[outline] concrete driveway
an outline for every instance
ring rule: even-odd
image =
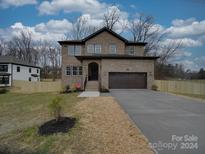
[[[156,92],[148,90],[111,90],[111,95],[116,98],[119,103],[124,109],[149,140],[152,145],[157,152],[155,153],[166,154],[205,154],[205,102],[188,99],[182,97],[164,93],[160,92]]]

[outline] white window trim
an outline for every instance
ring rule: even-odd
[[[68,56],[71,56],[82,55],[82,49],[81,45],[69,45],[68,46],[67,48]],[[72,54],[70,54],[69,47],[71,47],[72,46],[74,49],[74,53]],[[80,47],[80,54],[76,54],[76,48],[77,46]]]
[[[82,76],[83,74],[83,67],[82,70],[82,74],[80,75],[80,67],[82,67],[82,66],[68,65],[67,65],[65,69],[65,75],[67,76]],[[77,73],[76,75],[73,74],[73,67],[77,67],[77,71],[76,69]],[[70,67],[70,75],[67,74],[67,67]]]
[[[97,44],[88,44],[87,47],[87,53],[92,54],[101,54],[102,52],[102,46],[103,45],[99,44],[95,43]],[[89,52],[92,50],[89,50],[89,46],[92,46],[93,50],[93,52]],[[100,49],[100,52],[96,52],[97,48],[97,46],[101,47],[97,49]]]
[[[109,47],[109,53],[112,54],[116,54],[117,52],[117,45],[113,43],[114,44],[110,44]],[[115,46],[115,52],[112,52],[111,48],[112,50],[111,46]]]
[[[101,54],[102,47],[101,44],[94,44],[94,53],[97,54]],[[96,52],[97,49],[101,49],[99,51],[101,52]],[[99,46],[99,48],[96,47]]]

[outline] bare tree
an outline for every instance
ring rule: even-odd
[[[110,7],[104,15],[103,21],[103,25],[109,29],[112,30],[114,30],[114,26],[118,23],[119,23],[120,19],[120,13],[118,9],[119,8],[112,6],[114,7]]]
[[[169,72],[169,67],[167,67],[169,60],[174,57],[177,52],[178,49],[181,48],[181,43],[182,45],[181,41],[173,41],[171,42],[166,45],[161,45],[160,48],[161,51],[158,55],[157,52],[155,54],[160,57],[156,63],[155,68],[155,77],[158,79],[164,79],[165,76],[167,76],[167,72]]]
[[[159,63],[163,64],[167,64],[168,60],[169,60],[176,54],[177,50],[181,47],[182,43],[181,41],[173,41],[171,42],[166,45],[162,45],[161,48],[161,53],[158,55],[160,56]]]
[[[38,52],[35,50],[31,33],[27,31],[21,31],[20,35],[18,36],[13,37],[8,43],[8,51],[7,55],[13,56],[16,57],[21,60],[29,62],[36,64],[37,62],[37,56]]]
[[[133,37],[133,41],[136,42],[146,42],[148,43],[145,48],[145,54],[148,54],[149,52],[154,50],[155,52],[159,47],[159,43],[163,36],[160,32],[159,28],[154,23],[154,18],[151,16],[146,16],[142,14],[140,14],[139,18],[131,20],[130,24],[129,29]]]
[[[82,16],[80,17],[76,20],[77,21],[72,23],[72,27],[71,31],[65,34],[66,35],[66,39],[73,39],[78,40],[82,39],[95,31],[96,31],[97,27],[93,26],[91,26],[88,22],[87,18],[86,18]]]
[[[5,55],[7,50],[7,46],[5,41],[2,39],[0,39],[0,56]]]
[[[51,47],[49,47],[48,50],[48,57],[49,57],[52,69],[52,78],[54,82],[57,77],[58,73],[58,68],[60,68],[60,63],[59,59],[60,55],[60,48],[56,47],[55,48]]]

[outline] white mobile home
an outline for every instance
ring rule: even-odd
[[[1,56],[0,57],[0,86],[11,86],[13,80],[33,81],[35,82],[40,81],[40,67],[37,66],[30,63],[24,62],[17,59],[13,57]]]

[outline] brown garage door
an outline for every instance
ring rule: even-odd
[[[147,87],[147,73],[130,72],[110,72],[109,75],[109,88],[112,89],[146,89]]]

